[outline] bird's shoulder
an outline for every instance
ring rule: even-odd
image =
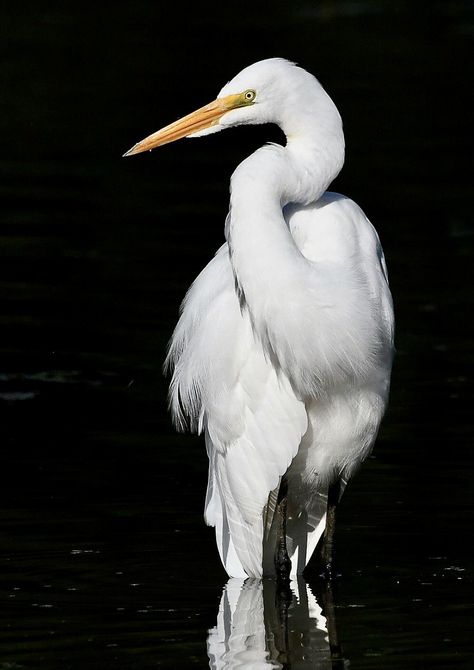
[[[290,204],[285,209],[285,217],[295,241],[300,250],[309,260],[318,261],[339,262],[344,263],[359,256],[360,260],[373,257],[381,259],[381,246],[377,232],[361,208],[351,199],[338,193],[326,192],[318,201],[305,205]]]

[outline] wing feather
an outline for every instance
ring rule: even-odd
[[[241,576],[242,568],[247,575],[258,577],[262,575],[264,516],[269,524],[273,516],[275,491],[296,453],[307,428],[307,416],[304,403],[297,399],[287,378],[276,371],[265,355],[259,342],[254,338],[249,317],[240,307],[235,291],[232,272],[227,250],[223,247],[198,277],[188,293],[182,314],[170,346],[167,362],[174,370],[170,394],[170,401],[176,423],[180,426],[187,420],[192,429],[204,428],[209,459],[209,477],[205,508],[205,522],[216,527],[216,537],[223,564],[232,576]]]
[[[325,328],[311,303],[303,304],[304,309],[295,310],[298,305],[284,302],[284,349],[272,348],[269,338],[254,336],[255,320],[250,318],[244,299],[240,304],[227,245],[223,245],[189,289],[168,353],[166,364],[173,372],[169,400],[176,425],[205,433],[209,462],[209,477],[205,508],[205,521],[214,527],[221,559],[230,577],[259,577],[273,570],[274,549],[278,530],[275,514],[281,478],[286,475],[288,482],[287,546],[292,562],[292,573],[302,572],[325,528],[328,485],[336,478],[348,478],[370,452],[387,400],[393,344],[393,312],[382,251],[376,232],[358,206],[342,195],[326,193],[316,204],[286,208],[285,215],[297,247],[311,262],[320,263],[329,273],[328,285],[322,286],[330,298],[335,293],[336,306],[348,328],[340,335],[326,310],[327,322]],[[361,311],[354,326],[346,307],[351,305],[351,292],[337,291],[346,271],[354,281],[371,318],[369,325]],[[339,368],[348,370],[355,365],[354,374],[338,376]],[[358,370],[364,384],[347,383],[348,379],[356,380]],[[342,345],[339,352],[333,351],[335,339]],[[367,332],[377,345],[369,346]],[[268,319],[266,302],[261,308]]]

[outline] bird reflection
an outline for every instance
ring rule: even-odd
[[[343,670],[350,665],[343,659],[337,638],[332,592],[330,586],[324,586],[319,596],[322,607],[303,578],[299,577],[286,587],[271,579],[240,579],[232,578],[227,582],[221,599],[216,627],[208,631],[207,648],[211,668],[217,670],[240,668],[247,670],[278,668],[293,670],[311,668],[319,670]]]

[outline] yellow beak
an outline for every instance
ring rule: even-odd
[[[239,94],[219,98],[199,109],[154,133],[148,136],[136,144],[123,155],[124,157],[140,153],[177,140],[208,128],[218,123],[219,119],[227,112],[237,107],[242,106],[242,96]]]

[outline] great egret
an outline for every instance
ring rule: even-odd
[[[216,100],[142,140],[124,155],[132,155],[182,138],[201,136],[242,124],[277,123],[287,137],[286,145],[267,144],[245,159],[232,174],[230,205],[225,227],[226,242],[189,288],[170,346],[166,362],[173,371],[169,397],[176,426],[204,433],[209,461],[209,478],[205,506],[206,524],[215,526],[218,549],[226,572],[232,577],[301,574],[323,534],[322,557],[330,570],[336,506],[347,482],[372,449],[388,397],[393,348],[393,310],[384,257],[376,231],[361,210],[350,198],[325,191],[344,165],[344,138],[339,111],[316,79],[305,70],[281,58],[271,58],[248,66],[222,88]]]

